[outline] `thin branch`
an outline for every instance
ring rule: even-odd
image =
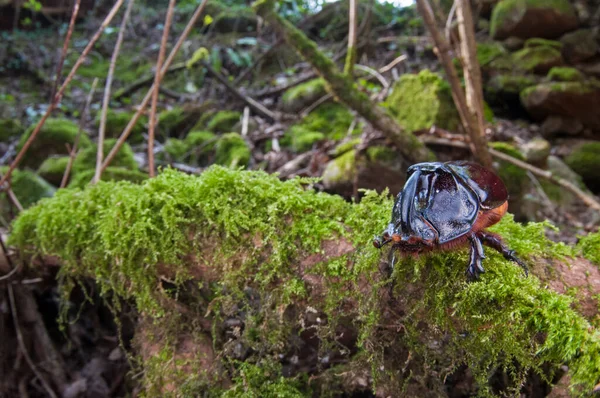
[[[65,188],[76,156],[81,135],[83,132],[83,126],[91,104],[96,87],[98,82],[98,78],[95,78],[92,84],[90,91],[88,95],[84,106],[82,110],[77,134],[74,140],[73,147],[69,152],[69,159],[62,179],[59,188]]]
[[[161,70],[165,55],[170,28],[173,17],[173,12],[176,0],[170,0],[163,29],[163,33],[161,41],[161,45],[156,66],[156,72],[154,81],[149,122],[148,143],[148,163],[149,175],[151,178],[155,176],[154,163],[154,141],[156,122],[156,109],[158,100],[158,96],[161,82]]]
[[[344,73],[349,76],[353,76],[353,70],[355,66],[357,53],[356,47],[357,37],[357,18],[358,0],[349,0],[349,21],[348,42],[347,51],[344,69]]]
[[[403,54],[393,60],[393,61],[381,68],[379,70],[380,73],[384,73],[390,70],[400,63],[407,59],[408,58],[406,54]]]
[[[20,266],[19,265],[15,266],[14,265],[1,235],[0,236],[0,246],[2,250],[3,255],[10,270],[7,274],[0,276],[0,281],[8,280],[9,279],[20,270]]]
[[[385,88],[389,87],[390,85],[388,81],[377,71],[373,69],[363,65],[358,64],[354,66],[354,67],[371,75],[377,79],[382,85]]]
[[[263,53],[256,58],[253,63],[242,72],[233,82],[234,86],[239,86],[244,79],[253,71],[260,62],[268,56],[282,44],[284,43],[283,38],[279,38],[276,42]]]
[[[51,398],[57,398],[56,394],[51,387],[48,382],[43,376],[33,361],[27,350],[23,337],[18,317],[14,292],[12,284],[8,284],[7,287],[10,305],[13,321],[18,343],[22,353],[26,361],[33,372],[40,381],[46,392]]]
[[[138,108],[138,109],[122,133],[117,142],[104,161],[101,168],[101,173],[105,170],[116,155],[128,137],[151,98],[151,95],[154,89],[154,84],[148,91]],[[202,0],[202,2],[193,14],[184,30],[181,34],[166,60],[160,72],[160,78],[162,79],[169,68],[178,51],[195,25],[203,11],[207,3],[207,0]]]
[[[70,21],[66,35],[64,41],[60,59],[56,70],[56,74],[50,98],[51,101],[54,98],[58,85],[62,71],[67,52],[74,28],[75,23],[78,13],[80,6],[81,0],[76,0],[73,9]]]
[[[105,85],[100,123],[97,144],[97,151],[95,173],[92,183],[97,183],[100,179],[100,170],[104,153],[104,143],[106,127],[106,123],[111,93],[112,83],[118,57],[126,28],[134,2],[134,0],[129,0],[129,2],[122,20],[110,63]]]
[[[124,0],[117,0],[113,7],[108,14],[92,38],[81,54],[63,83],[41,119],[35,127],[30,136],[23,146],[10,166],[8,170],[0,180],[0,187],[9,178],[13,171],[20,163],[25,154],[41,130],[43,125],[52,112],[57,106],[70,82],[85,59],[108,25],[114,17],[121,6]]]
[[[242,137],[243,137],[247,136],[248,132],[249,123],[250,109],[248,106],[245,106],[243,112],[242,126],[241,133]]]
[[[327,93],[316,101],[310,105],[300,112],[300,115],[302,118],[306,116],[320,105],[329,100],[333,98],[333,94],[329,93]]]

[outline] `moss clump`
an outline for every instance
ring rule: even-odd
[[[11,139],[20,135],[23,133],[24,129],[19,120],[13,119],[0,119],[0,142],[7,142]]]
[[[39,167],[44,160],[51,155],[68,154],[67,148],[67,144],[72,147],[79,130],[78,125],[67,119],[59,118],[48,118],[30,147],[23,161],[23,165],[35,168]],[[31,126],[21,138],[16,149],[20,149],[25,143],[33,131],[36,126]],[[85,133],[82,133],[79,142],[79,148],[85,148],[90,146],[91,142]]]
[[[324,133],[316,131],[312,131],[302,126],[291,126],[286,132],[281,141],[282,145],[289,148],[295,152],[304,152],[311,149],[314,144],[324,140],[326,137]]]
[[[27,208],[39,201],[40,199],[54,196],[55,188],[42,178],[35,173],[27,170],[14,170],[11,175],[11,186],[12,190],[19,201],[24,208]],[[9,203],[5,193],[1,192],[0,195],[0,208],[3,214]],[[0,168],[0,174],[3,175],[8,171],[8,167],[4,166]]]
[[[182,137],[195,125],[206,110],[206,104],[200,104],[200,105],[177,107],[160,112],[158,116],[158,121],[157,130],[160,136],[165,138],[170,137]]]
[[[538,73],[545,73],[553,67],[565,64],[560,51],[552,46],[536,46],[534,47],[527,47],[514,53],[512,59],[517,68],[527,71],[532,71]]]
[[[69,156],[61,156],[59,157],[50,157],[45,160],[40,166],[37,171],[38,175],[39,175],[47,181],[56,186],[59,186],[61,182],[69,161]]]
[[[585,78],[583,74],[575,68],[569,67],[554,67],[549,70],[547,77],[551,80],[556,81],[564,82],[575,81],[583,81]]]
[[[517,166],[503,161],[499,161],[498,174],[504,182],[508,190],[511,200],[508,205],[512,205],[510,211],[517,212],[520,205],[520,202],[525,193],[526,187],[529,180],[525,171]],[[513,146],[504,142],[495,142],[490,144],[492,148],[509,155],[517,159],[525,161],[523,154]]]
[[[185,137],[185,142],[189,149],[192,159],[190,160],[193,164],[206,166],[210,163],[211,154],[214,150],[218,137],[216,134],[208,131],[192,131]]]
[[[283,95],[281,101],[281,107],[284,112],[292,113],[299,112],[323,96],[327,94],[325,82],[322,78],[317,78],[288,89]]]
[[[215,163],[234,168],[241,166],[247,166],[250,160],[251,154],[249,146],[239,133],[227,133],[220,137],[215,146]]]
[[[442,77],[428,70],[424,70],[418,74],[405,74],[394,84],[392,92],[387,101],[387,105],[398,123],[403,126],[409,131],[414,131],[429,128],[434,125],[453,131],[457,129],[459,122],[458,114],[453,103],[449,85]]]
[[[312,395],[310,391],[306,389],[306,383],[296,379],[283,377],[281,373],[282,366],[278,363],[270,361],[264,361],[258,364],[244,363],[239,364],[238,374],[233,380],[233,385],[220,395],[223,398],[254,398],[258,397],[275,398],[304,398]]]
[[[507,55],[507,51],[501,43],[495,42],[489,43],[477,43],[477,58],[479,63],[482,68],[488,65],[493,61],[499,58]]]
[[[207,124],[207,130],[216,133],[224,133],[233,131],[233,128],[240,119],[241,117],[241,113],[236,111],[219,111],[213,116]]]
[[[101,177],[101,181],[125,181],[135,183],[140,183],[149,177],[145,174],[136,170],[132,170],[120,167],[107,167]],[[74,175],[68,185],[68,188],[84,188],[90,183],[96,171],[92,169],[81,171]]]
[[[560,51],[563,47],[562,43],[558,41],[551,40],[540,38],[532,38],[527,40],[526,39],[525,44],[524,43],[525,48],[544,47],[550,47]]]
[[[86,170],[95,169],[96,165],[97,150],[97,145],[95,144],[80,151],[76,157],[73,166],[74,174]],[[111,166],[133,170],[138,170],[138,164],[135,159],[133,151],[130,145],[124,142],[114,158],[111,162]],[[118,141],[115,139],[105,139],[103,147],[104,159]]]
[[[580,250],[584,257],[591,261],[600,267],[600,231],[596,231],[598,232],[591,233],[581,238],[577,244],[578,249]]]
[[[565,163],[574,171],[582,177],[586,186],[595,192],[600,191],[600,142],[588,142],[580,145],[573,150],[570,155],[565,158]]]
[[[534,276],[525,279],[520,269],[489,249],[484,264],[487,270],[479,282],[466,283],[464,273],[469,255],[467,250],[457,250],[398,261],[392,279],[397,290],[411,289],[411,295],[401,296],[404,311],[399,319],[384,309],[390,308],[382,289],[388,289],[389,280],[382,280],[379,268],[382,253],[366,243],[388,223],[393,201],[387,196],[369,192],[358,205],[347,203],[339,197],[315,192],[303,187],[312,180],[298,179],[282,182],[277,177],[260,172],[248,172],[213,166],[197,177],[169,170],[139,185],[101,182],[84,190],[69,189],[25,212],[15,222],[10,240],[25,252],[55,255],[62,259],[59,281],[69,281],[73,278],[94,277],[103,293],[113,292],[134,301],[144,316],[171,323],[174,333],[178,327],[198,333],[212,333],[215,358],[231,371],[233,395],[249,391],[265,397],[271,391],[291,394],[319,395],[318,387],[325,392],[331,384],[319,385],[322,366],[317,365],[310,383],[304,378],[283,378],[273,359],[289,354],[290,343],[307,331],[325,355],[331,347],[353,348],[349,354],[338,356],[349,368],[362,369],[373,379],[372,386],[397,391],[397,377],[407,365],[406,354],[411,352],[410,371],[413,376],[425,376],[434,387],[442,385],[444,370],[468,366],[482,395],[491,395],[490,375],[499,370],[514,384],[507,394],[518,391],[526,374],[568,363],[572,386],[592,389],[600,375],[600,334],[570,307],[572,299],[549,290]],[[521,257],[532,262],[532,256],[562,256],[571,251],[546,239],[546,223],[519,225],[507,215],[493,230],[502,235]],[[313,265],[302,262],[303,257],[321,252],[323,240],[348,240],[357,250]],[[222,340],[218,330],[221,320],[242,315],[245,326]],[[247,347],[250,355],[241,362],[231,358],[231,344]],[[341,327],[354,327],[357,333],[354,345],[339,339]],[[210,298],[187,296],[185,285],[195,286],[200,282]],[[176,379],[161,366],[162,373],[146,373],[146,382]],[[174,292],[160,284],[161,273],[166,271],[181,290]],[[185,295],[181,302],[194,314],[187,320],[183,311],[173,311],[170,302]],[[214,284],[203,276],[186,285],[201,263],[201,269],[216,275]],[[212,332],[193,321],[212,313],[215,326]],[[318,279],[318,291],[309,296],[304,277]],[[304,314],[314,313],[326,322],[307,326]],[[342,384],[344,377],[333,371],[331,383]],[[172,366],[173,356],[161,357]]]
[[[186,156],[190,151],[190,147],[184,140],[173,138],[169,138],[164,145],[164,150],[170,160],[179,162],[184,160]]]
[[[327,163],[322,176],[323,180],[323,184],[327,187],[341,186],[347,184],[351,184],[354,180],[355,175],[357,171],[357,167],[356,150],[349,150],[331,161]]]
[[[105,136],[115,138],[119,137],[135,114],[135,112],[125,111],[114,111],[109,109],[107,113]],[[128,139],[131,143],[140,143],[144,141],[143,134],[147,131],[148,117],[142,114],[133,127]],[[101,115],[101,111],[96,115],[95,124],[99,129]]]

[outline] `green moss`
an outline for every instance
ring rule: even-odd
[[[368,193],[359,204],[350,204],[338,197],[307,190],[304,186],[313,180],[298,179],[282,182],[276,176],[213,166],[197,177],[169,170],[139,185],[127,183],[100,183],[82,190],[68,189],[22,213],[14,225],[10,241],[25,253],[52,254],[62,259],[59,281],[82,277],[94,277],[104,295],[112,292],[135,301],[140,313],[198,333],[207,332],[193,320],[213,313],[215,322],[244,313],[244,326],[232,342],[249,348],[250,356],[242,363],[228,358],[227,341],[222,341],[216,329],[213,344],[218,363],[225,364],[232,375],[231,395],[278,396],[319,395],[319,388],[327,390],[331,383],[319,386],[320,372],[312,378],[283,378],[274,358],[289,353],[289,342],[307,329],[304,314],[314,311],[327,322],[309,327],[322,350],[345,348],[339,338],[344,319],[351,320],[358,333],[354,354],[342,358],[350,369],[371,369],[374,388],[393,387],[397,376],[406,366],[406,353],[410,351],[413,377],[430,376],[427,383],[442,383],[441,371],[466,365],[475,378],[480,395],[491,395],[489,376],[500,369],[512,383],[517,392],[525,374],[568,364],[572,385],[591,390],[600,375],[600,334],[570,307],[572,299],[547,289],[533,274],[525,279],[520,268],[488,248],[484,262],[487,271],[477,283],[466,283],[464,273],[469,254],[465,248],[397,262],[392,280],[398,292],[410,289],[411,295],[400,295],[405,310],[400,318],[383,311],[391,307],[383,291],[390,281],[382,278],[379,267],[383,254],[367,243],[388,224],[393,201],[385,194]],[[535,256],[563,256],[571,253],[566,246],[556,244],[545,238],[546,223],[520,225],[507,216],[494,228],[521,257],[531,263]],[[167,303],[180,296],[160,287],[160,274],[166,270],[181,288],[199,264],[190,255],[219,277],[216,284],[205,284],[209,299],[197,298],[188,307],[194,313],[185,323],[183,311],[173,311]],[[343,239],[351,242],[357,250],[313,265],[297,265],[303,257],[321,252],[322,240]],[[319,280],[317,297],[305,297],[303,274]],[[167,349],[158,351],[166,363],[174,359]],[[329,375],[337,385],[344,381],[337,370]],[[162,374],[153,376],[173,381],[162,366]]]
[[[218,136],[211,132],[207,131],[192,131],[186,136],[185,141],[190,151],[192,159],[189,161],[193,164],[205,166],[209,164],[211,154],[214,150],[218,137]]]
[[[295,152],[304,152],[311,149],[315,143],[322,141],[326,138],[325,134],[317,131],[312,131],[302,126],[291,126],[286,132],[281,141],[282,146],[288,147]]]
[[[577,244],[578,249],[580,250],[584,257],[591,261],[600,267],[600,231],[597,232],[591,233],[581,238]]]
[[[349,151],[354,149],[356,145],[360,144],[361,140],[360,138],[354,138],[352,139],[344,142],[336,146],[336,147],[333,152],[333,156],[337,157]]]
[[[375,161],[384,162],[390,162],[398,157],[398,153],[393,149],[387,146],[372,146],[367,149],[367,157],[370,161],[377,162]]]
[[[353,183],[357,168],[356,150],[349,150],[331,161],[327,163],[322,175],[323,181],[326,186],[339,186],[345,184],[349,184]]]
[[[173,138],[169,138],[164,145],[164,150],[169,157],[171,161],[175,161],[180,162],[184,160],[186,156],[190,151],[190,147],[186,141],[179,139]]]
[[[95,169],[96,165],[97,149],[97,145],[94,144],[80,151],[76,157],[73,166],[74,173],[78,173],[85,170]],[[117,167],[132,170],[138,170],[138,165],[134,157],[133,151],[130,145],[126,143],[124,143],[119,150],[110,164],[113,167]],[[104,158],[105,158],[117,142],[117,139],[105,139],[103,147]]]
[[[532,71],[541,73],[545,72],[554,66],[558,66],[564,63],[560,50],[550,46],[537,46],[535,47],[528,47],[518,51],[512,55],[512,60],[517,68],[527,71]]]
[[[585,184],[591,189],[595,191],[600,190],[600,142],[588,142],[580,145],[573,150],[570,155],[565,158],[565,163],[574,171],[582,177]]]
[[[490,79],[488,83],[485,87],[486,93],[494,99],[499,95],[504,95],[517,96],[524,90],[537,84],[537,80],[532,76],[528,75],[498,74]]]
[[[116,65],[114,76],[115,82],[124,83],[129,83],[134,81],[141,76],[151,71],[151,65],[142,58],[136,60],[132,57],[121,55]],[[110,63],[110,57],[100,57],[96,55],[94,56],[88,56],[77,72],[77,79],[86,78],[90,80],[94,78],[105,79],[108,74]],[[64,78],[72,67],[80,54],[72,53],[67,56],[63,70]]]
[[[325,82],[322,78],[317,78],[288,89],[283,95],[281,101],[282,109],[286,112],[299,112],[323,96],[327,94]]]
[[[0,119],[0,142],[7,142],[11,139],[20,135],[25,131],[21,124],[19,120],[13,119]]]
[[[107,167],[101,177],[101,181],[126,181],[135,183],[139,183],[147,179],[149,177],[140,171],[127,169],[120,167]],[[72,178],[68,185],[68,188],[84,188],[90,183],[96,171],[92,169],[88,169],[79,172]]]
[[[114,111],[109,109],[107,113],[105,132],[105,136],[115,138],[119,137],[135,114],[133,111]],[[140,143],[144,141],[143,134],[147,131],[148,117],[145,115],[141,115],[133,127],[128,139],[131,143]],[[101,115],[101,111],[96,115],[95,124],[99,129]]]
[[[37,171],[38,175],[39,175],[47,181],[56,186],[59,186],[61,182],[69,161],[69,156],[61,156],[59,157],[50,157],[44,160],[44,161],[40,166]]]
[[[257,18],[250,8],[244,7],[227,7],[226,9],[217,14],[212,24],[215,30],[220,33],[238,32],[242,33],[254,31],[256,30],[258,23]]]
[[[524,194],[524,188],[528,181],[528,177],[525,171],[519,167],[506,162],[500,161],[499,166],[498,174],[505,183],[512,199],[516,200]],[[499,151],[507,154],[517,159],[525,161],[525,159],[521,152],[511,145],[504,142],[495,142],[490,144],[491,147]]]
[[[217,133],[224,133],[233,131],[233,128],[238,121],[239,121],[241,117],[241,113],[236,111],[219,111],[213,116],[207,124],[207,130]]]
[[[548,73],[547,77],[551,80],[554,81],[566,82],[569,81],[581,81],[585,79],[584,75],[576,69],[571,67],[553,67]]]
[[[560,51],[563,47],[562,43],[558,41],[551,40],[540,38],[532,38],[527,40],[526,39],[525,44],[524,43],[525,48],[544,47],[550,47]]]
[[[40,199],[54,196],[55,188],[42,178],[35,173],[27,170],[14,170],[11,175],[11,186],[12,190],[19,201],[24,208],[27,208],[39,201]],[[8,205],[8,199],[3,191],[0,195],[0,208],[3,214]],[[0,174],[3,175],[7,172],[8,166],[4,166],[0,168]]]
[[[387,101],[387,106],[394,115],[397,122],[409,131],[414,131],[429,128],[433,125],[450,130],[456,130],[459,124],[459,117],[453,103],[449,85],[442,77],[428,70],[424,70],[417,75],[413,74],[402,75],[399,81],[394,84],[392,92]]]
[[[501,57],[505,57],[507,55],[507,51],[501,43],[497,42],[492,42],[490,43],[477,43],[477,58],[479,63],[481,67],[485,67],[493,61]]]
[[[30,147],[23,161],[24,166],[25,165],[36,169],[49,155],[64,154],[68,154],[67,148],[67,144],[72,146],[78,133],[79,129],[78,125],[67,119],[59,118],[48,118]],[[33,131],[36,126],[31,126],[20,139],[17,148],[19,150],[23,146]],[[91,142],[84,132],[80,136],[79,148],[85,148],[91,145]]]
[[[227,133],[220,137],[215,146],[215,163],[221,165],[228,166],[234,168],[241,166],[247,166],[250,160],[251,154],[249,146],[239,133]]]
[[[182,137],[195,125],[206,110],[204,104],[196,106],[175,107],[171,109],[160,112],[158,116],[158,123],[157,130],[161,137]]]

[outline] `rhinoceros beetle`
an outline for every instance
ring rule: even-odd
[[[470,245],[470,259],[466,273],[472,279],[477,279],[484,270],[481,260],[485,258],[482,243],[497,250],[507,259],[518,263],[528,275],[527,266],[506,246],[498,235],[484,230],[498,222],[506,213],[508,205],[508,192],[503,182],[495,173],[476,163],[465,161],[420,163],[410,166],[407,171],[407,180],[403,189],[398,195],[393,207],[391,221],[381,236],[374,239],[373,244],[377,249],[392,242],[392,254],[396,248],[400,253],[417,255],[435,250],[451,249],[464,245]]]

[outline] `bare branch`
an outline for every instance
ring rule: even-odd
[[[53,86],[50,98],[50,102],[54,98],[58,85],[62,71],[67,52],[74,28],[75,23],[78,13],[81,1],[82,0],[76,0],[73,6],[73,9],[69,25],[64,41],[60,59],[56,70],[55,80]]]
[[[357,52],[356,48],[357,36],[357,22],[358,0],[349,0],[349,21],[348,42],[347,51],[344,69],[344,73],[349,76],[353,76],[353,71],[356,61]]]

